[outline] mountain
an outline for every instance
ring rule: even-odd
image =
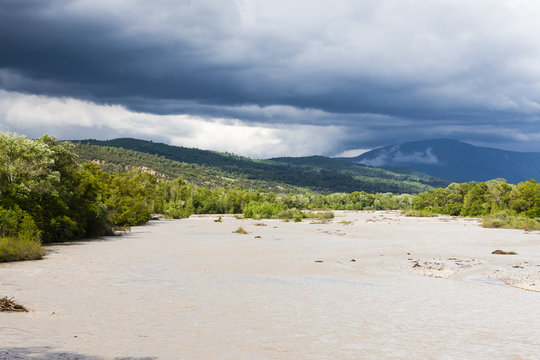
[[[235,186],[250,189],[262,189],[283,192],[291,191],[296,192],[309,191],[321,193],[364,191],[370,193],[382,192],[405,193],[417,193],[435,187],[448,185],[448,181],[417,173],[396,171],[372,167],[320,156],[297,158],[279,158],[264,160],[257,160],[232,154],[181,147],[130,138],[124,138],[105,141],[97,140],[72,141],[81,161],[94,161],[107,171],[125,171],[131,168],[137,168],[144,171],[151,171],[160,177],[169,179],[180,176],[189,182],[204,187]]]
[[[483,181],[499,178],[503,178],[512,183],[516,183],[534,178],[540,179],[540,153],[516,152],[484,147],[480,147],[449,139],[433,139],[420,141],[407,142],[378,148],[353,158],[341,158],[350,162],[393,169],[409,168],[430,175],[447,179],[458,182]]]

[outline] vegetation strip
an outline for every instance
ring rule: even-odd
[[[274,192],[262,189],[201,186],[186,182],[181,176],[171,180],[158,178],[152,169],[137,167],[124,172],[106,172],[98,164],[86,163],[80,164],[72,144],[59,141],[46,135],[39,139],[33,140],[7,133],[0,133],[0,262],[39,259],[44,255],[42,244],[108,235],[113,235],[115,229],[145,224],[156,213],[168,218],[184,218],[194,214],[234,214],[239,217],[258,219],[270,218],[299,222],[307,218],[322,222],[333,220],[332,210],[405,210],[405,214],[413,216],[430,216],[437,214],[457,216],[484,217],[483,226],[498,228],[519,228],[527,231],[540,230],[540,184],[533,179],[514,185],[500,179],[476,183],[451,184],[444,188],[432,189],[419,194],[370,193],[359,191],[324,194],[316,192]],[[313,162],[312,158],[300,160],[287,158],[271,160],[294,167],[304,167]],[[239,164],[249,160],[227,155],[228,164]],[[268,164],[263,166],[250,159],[251,169],[269,169]],[[340,167],[330,159],[320,159],[336,169]],[[310,175],[310,171],[301,173],[303,177]]]

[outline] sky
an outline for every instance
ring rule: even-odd
[[[157,0],[0,0],[0,129],[36,138],[46,133],[65,139],[134,137],[177,145],[230,152],[260,158],[313,155],[353,156],[369,149],[400,142],[434,138],[450,138],[478,145],[517,151],[540,151],[540,2],[531,0]]]

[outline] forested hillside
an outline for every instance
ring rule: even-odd
[[[447,181],[419,173],[401,173],[319,156],[299,158],[279,158],[267,160],[257,160],[230,154],[180,147],[134,139],[117,139],[108,141],[84,140],[76,143],[75,150],[82,160],[99,162],[100,166],[109,171],[124,171],[128,168],[150,169],[167,178],[181,176],[187,181],[197,185],[213,187],[218,186],[235,186],[254,189],[260,188],[267,190],[284,192],[302,189],[322,193],[364,191],[370,193],[384,192],[403,193],[418,193],[434,187],[449,185]]]
[[[93,162],[101,167],[105,171],[111,173],[121,173],[133,170],[151,173],[159,179],[171,180],[181,176],[189,183],[198,186],[212,188],[228,186],[239,187],[249,189],[263,189],[278,192],[299,192],[307,190],[297,186],[265,180],[251,179],[244,176],[240,177],[235,173],[228,172],[217,167],[170,160],[162,156],[120,148],[105,146],[88,145],[81,143],[74,143],[74,151],[78,154],[78,162]]]

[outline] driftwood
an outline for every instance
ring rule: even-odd
[[[23,306],[15,302],[12,298],[2,297],[0,299],[0,312],[28,312],[28,310]]]
[[[500,250],[496,250],[491,253],[491,254],[504,255],[517,255],[517,253],[513,251],[508,252],[506,251]]]

